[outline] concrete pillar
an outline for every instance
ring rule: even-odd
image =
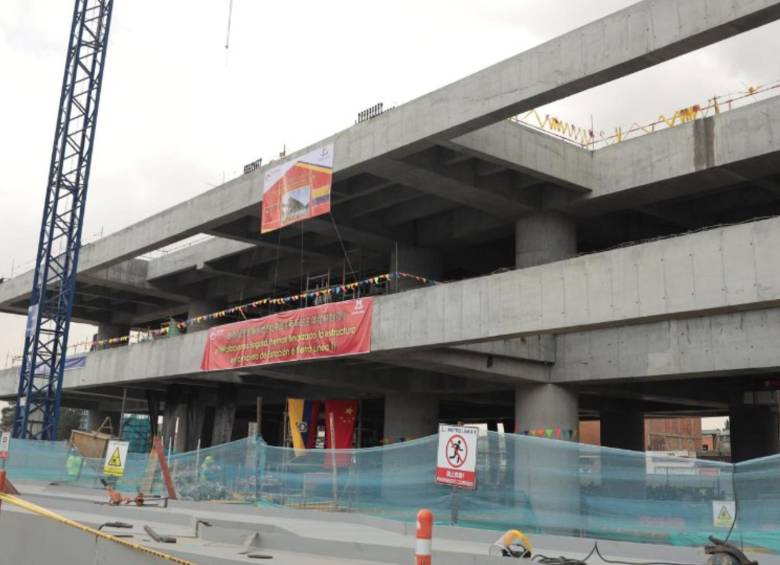
[[[177,385],[169,386],[166,392],[165,409],[163,415],[163,424],[162,437],[166,450],[173,439],[172,447],[175,452],[181,452],[194,450],[203,431],[203,425],[205,417],[205,406],[201,391]]]
[[[577,251],[576,224],[573,219],[554,211],[538,211],[525,216],[518,220],[515,227],[515,267],[520,268],[525,268],[561,260],[575,255]]]
[[[774,391],[766,391],[769,401],[763,405],[759,395],[764,393],[746,393],[746,399],[750,403],[734,404],[730,406],[729,413],[731,452],[732,462],[739,462],[780,453],[780,419],[778,415],[777,401],[770,398],[774,395]]]
[[[203,315],[210,314],[223,309],[223,306],[219,303],[215,301],[201,300],[192,300],[188,305],[188,318],[192,318]],[[201,331],[219,324],[219,319],[213,319],[211,320],[205,320],[199,323],[190,325],[187,331],[190,332]]]
[[[405,392],[386,393],[385,402],[384,427],[384,438],[386,442],[394,443],[412,439],[416,439],[438,433],[438,417],[439,413],[438,398],[433,394]]]
[[[550,430],[550,436],[556,438],[560,428],[560,438],[568,441],[556,441],[548,439],[540,439],[518,435],[512,443],[514,450],[514,486],[515,504],[528,514],[526,518],[546,533],[570,535],[578,531],[582,524],[580,513],[579,444],[575,442],[579,419],[578,391],[553,384],[526,383],[515,387],[515,414],[516,430],[521,434],[548,436],[545,430]]]
[[[630,403],[624,403],[620,401],[614,401],[614,405],[600,411],[601,427],[601,446],[636,451],[645,451],[644,414]]]
[[[608,450],[601,450],[601,483],[602,495],[615,498],[643,499],[646,492],[646,463],[644,453],[645,446],[644,413],[634,404],[621,400],[613,400],[611,405],[600,411],[601,423],[601,446],[620,449],[622,451]]]
[[[441,279],[443,274],[443,260],[441,255],[437,250],[428,248],[406,247],[400,246],[392,250],[389,272],[400,272],[425,277],[434,280]],[[419,283],[411,279],[401,278],[391,283],[392,290],[396,291],[420,287]]]
[[[235,419],[238,396],[237,386],[224,383],[219,385],[218,389],[211,444],[213,446],[231,441]]]

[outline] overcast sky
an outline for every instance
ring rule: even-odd
[[[244,164],[262,156],[267,161],[286,145],[289,152],[353,125],[357,112],[380,101],[388,105],[402,103],[632,3],[628,0],[395,0],[391,2],[288,0],[282,2],[235,0],[229,51],[225,47],[229,0],[116,0],[86,214],[85,239],[115,231],[203,191],[239,173]],[[0,277],[23,264],[29,267],[35,252],[73,2],[69,0],[3,0],[0,21],[0,220]],[[598,130],[654,120],[657,116],[712,97],[780,79],[780,58],[776,53],[779,24],[773,24],[552,105],[549,113],[588,127],[592,116]],[[21,351],[24,321],[19,317],[0,314],[0,368],[8,355]],[[77,328],[74,338],[84,338],[92,330]]]

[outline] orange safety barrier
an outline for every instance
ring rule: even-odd
[[[433,513],[428,509],[422,509],[417,513],[416,530],[416,540],[415,561],[416,565],[431,565],[432,559],[432,541]]]

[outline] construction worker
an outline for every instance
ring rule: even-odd
[[[72,450],[69,454],[66,460],[66,473],[69,481],[75,481],[79,479],[83,460],[82,458],[76,451]]]
[[[201,465],[200,470],[200,478],[204,480],[210,481],[214,481],[218,480],[220,471],[219,466],[212,455],[207,455]]]

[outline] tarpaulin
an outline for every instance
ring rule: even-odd
[[[363,298],[278,313],[266,317],[210,328],[201,364],[201,370],[218,370],[320,358],[336,357],[370,352],[372,312],[372,298]]]

